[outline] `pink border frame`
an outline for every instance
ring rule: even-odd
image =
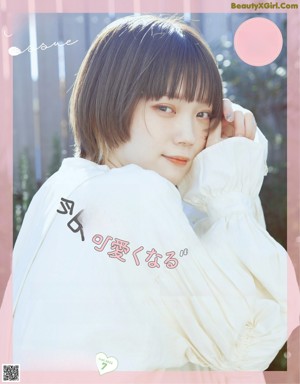
[[[3,37],[3,33],[11,30],[12,21],[15,14],[36,12],[45,13],[59,13],[63,12],[78,13],[100,13],[114,10],[119,13],[133,12],[148,13],[180,13],[184,12],[199,13],[234,13],[243,12],[236,10],[232,11],[230,7],[231,1],[227,0],[150,0],[18,0],[0,0],[0,19],[1,37],[0,60],[0,89],[2,93],[0,108],[1,123],[0,134],[0,249],[1,272],[0,301],[10,273],[11,265],[12,233],[12,186],[13,182],[12,167],[13,156],[12,137],[12,118],[13,114],[12,105],[13,96],[12,92],[12,57],[7,54],[9,39]],[[288,251],[294,264],[299,278],[300,234],[300,130],[298,126],[300,119],[300,59],[300,9],[286,11],[288,16]],[[227,382],[240,384],[244,383],[253,384],[261,382],[261,373],[249,372],[215,372],[211,373],[179,372],[154,373],[140,372],[114,372],[101,377],[97,372],[21,372],[21,383],[28,383],[119,383],[198,383]],[[288,372],[265,372],[266,383],[300,383],[299,374],[299,335],[294,335],[288,343],[288,349],[291,353],[291,357],[288,361]],[[2,344],[5,339],[10,339],[11,312],[8,304],[4,332],[0,338]],[[1,354],[1,363],[9,363],[9,351],[0,350]],[[281,11],[269,9],[262,12],[268,13]],[[297,1],[285,0],[286,4],[298,3]],[[236,3],[251,3],[245,0]],[[7,288],[10,293],[10,283]],[[292,304],[288,310],[292,311]]]

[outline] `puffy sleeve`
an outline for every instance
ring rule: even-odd
[[[242,138],[229,139],[203,151],[196,159],[192,172],[178,189],[156,173],[131,165],[98,173],[86,181],[67,191],[55,183],[56,194],[53,200],[60,209],[60,197],[74,202],[74,213],[81,221],[77,222],[68,215],[59,214],[53,209],[53,218],[36,244],[32,241],[33,235],[28,230],[28,238],[14,252],[21,255],[31,254],[30,265],[24,269],[20,291],[15,300],[14,323],[14,359],[30,369],[40,364],[44,368],[74,368],[95,369],[95,356],[99,351],[117,357],[120,371],[180,369],[188,363],[200,369],[219,371],[265,370],[287,339],[287,280],[288,258],[283,248],[269,236],[263,225],[259,224],[253,203],[256,199],[265,173],[265,146]],[[181,195],[206,212],[210,222],[207,230],[196,233],[183,212]],[[46,207],[35,211],[34,220],[42,224]],[[72,174],[61,171],[61,178],[78,178],[77,167]],[[298,323],[298,307],[291,322],[293,328]],[[291,272],[292,289],[296,290],[295,275]],[[40,195],[37,200],[43,207],[44,195]],[[47,186],[49,201],[53,184]]]
[[[165,367],[179,367],[187,363],[191,363],[202,368],[220,371],[251,370],[263,371],[267,368],[287,339],[287,274],[289,259],[284,249],[272,238],[257,218],[257,203],[258,195],[266,170],[266,153],[264,137],[261,142],[253,142],[244,138],[229,139],[203,151],[195,161],[195,166],[179,189],[184,198],[207,213],[210,223],[207,230],[197,234],[190,225],[183,211],[180,193],[173,185],[152,171],[138,170],[137,166],[129,166],[126,171],[117,169],[110,172],[111,181],[117,175],[118,185],[123,184],[122,194],[110,187],[109,194],[102,190],[101,205],[109,207],[105,226],[108,233],[119,233],[120,238],[131,239],[132,249],[142,250],[136,257],[144,255],[141,263],[146,261],[146,269],[138,266],[144,292],[151,302],[152,313],[148,315],[148,322],[157,315],[159,319],[155,328],[155,336],[162,341],[169,334],[168,344],[160,349],[160,364]],[[128,216],[120,216],[118,223],[113,219],[119,211],[124,213],[125,208]],[[291,329],[298,324],[298,310],[291,322]],[[296,285],[294,272],[290,271],[290,277],[294,290]],[[147,288],[148,276],[151,272],[153,279]],[[122,220],[128,220],[128,226]]]
[[[184,200],[207,214],[206,221],[194,226],[198,236],[216,270],[214,275],[207,271],[214,297],[206,298],[208,303],[206,329],[211,336],[214,352],[211,363],[214,369],[255,370],[265,370],[299,321],[298,289],[293,268],[286,252],[266,231],[258,195],[267,169],[266,161],[267,153],[267,141],[259,131],[255,141],[237,137],[226,140],[206,149],[198,155],[190,172],[179,187]],[[289,319],[289,329],[287,329],[287,275],[290,280],[290,286],[296,298],[296,307]],[[202,296],[196,306],[204,307]],[[222,321],[218,322],[222,311]]]

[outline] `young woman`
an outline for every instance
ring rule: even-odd
[[[32,201],[16,243],[14,255],[14,359],[25,369],[82,370],[96,370],[95,357],[100,351],[117,359],[119,371],[180,369],[213,370],[265,370],[287,339],[287,309],[286,276],[288,257],[285,250],[265,231],[258,196],[266,171],[267,141],[257,129],[252,114],[240,108],[233,112],[229,101],[225,101],[224,111],[230,123],[223,118],[221,78],[211,52],[196,31],[176,21],[148,16],[124,18],[108,26],[95,40],[85,58],[76,79],[70,105],[70,118],[76,142],[76,156],[64,160],[60,170],[43,185]],[[192,227],[183,211],[182,198],[202,212],[205,218]],[[298,322],[297,312],[291,323],[293,328]]]

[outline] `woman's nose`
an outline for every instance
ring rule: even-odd
[[[195,141],[195,135],[194,126],[193,122],[189,119],[181,119],[181,120],[177,122],[175,131],[174,136],[174,140],[176,144],[194,145]]]

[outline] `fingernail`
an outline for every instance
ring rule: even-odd
[[[233,120],[233,115],[230,113],[228,113],[228,115],[227,113],[225,117],[228,122],[233,122],[234,118]]]

